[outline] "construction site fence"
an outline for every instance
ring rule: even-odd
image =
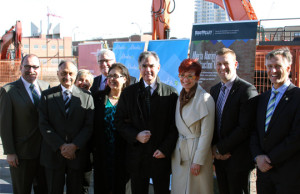
[[[57,78],[57,74],[58,64],[63,60],[70,60],[75,62],[75,64],[78,64],[78,58],[76,57],[52,58],[40,57],[41,67],[41,71],[39,79],[49,82],[51,86],[57,85],[59,83]],[[257,51],[255,59],[255,72],[253,81],[256,88],[259,93],[263,93],[271,88],[271,84],[269,79],[267,75],[265,64],[265,57],[270,50],[264,50],[262,51]],[[20,78],[20,66],[21,60],[1,60],[0,63],[0,88],[7,83],[15,81]],[[292,83],[299,87],[299,83],[300,79],[299,74],[299,66],[300,62],[299,58],[300,54],[300,49],[292,49],[291,51],[293,55],[293,62],[291,71],[290,76]]]
[[[50,58],[48,57],[39,57],[40,61],[40,72],[39,79],[44,80],[50,83],[51,87],[59,83],[57,76],[58,65],[62,60],[67,61],[65,60],[70,60],[74,62],[77,66],[78,62],[78,58],[73,56],[71,57]],[[21,60],[0,60],[0,87],[1,87],[10,82],[16,81],[16,80],[20,78],[21,74],[20,69]]]

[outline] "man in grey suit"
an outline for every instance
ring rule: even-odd
[[[77,73],[77,68],[72,61],[62,61],[59,65],[57,74],[61,84],[43,92],[39,109],[40,120],[39,121],[40,130],[43,137],[41,152],[41,164],[45,166],[48,189],[48,194],[60,194],[64,193],[65,177],[66,174],[66,179],[67,193],[76,194],[82,193],[82,180],[86,159],[88,157],[87,142],[92,134],[93,126],[94,108],[93,99],[90,93],[82,90],[75,86],[74,84]]]
[[[16,82],[9,83],[1,88],[0,95],[0,128],[2,141],[5,155],[7,155],[7,161],[9,164],[13,187],[13,192],[16,194],[30,194],[32,186],[33,186],[35,193],[45,193],[46,185],[43,176],[43,171],[39,164],[40,148],[42,138],[38,126],[38,114],[37,107],[39,100],[42,91],[49,88],[49,84],[43,81],[37,79],[40,72],[40,63],[38,58],[36,55],[30,54],[23,58],[20,66],[21,76]]]

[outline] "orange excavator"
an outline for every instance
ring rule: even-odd
[[[21,45],[22,39],[22,29],[21,22],[19,21],[17,21],[15,26],[12,26],[2,37],[0,41],[0,58],[1,60],[6,59],[13,59],[11,58],[17,59],[21,59],[21,51],[22,43]],[[13,42],[14,47],[15,55],[13,58],[8,51],[10,44],[12,44]]]
[[[169,39],[169,35],[170,29],[169,25],[170,23],[170,15],[175,9],[175,0],[173,0],[173,5],[171,9],[171,4],[170,0],[153,0],[152,3],[152,39],[155,40],[165,39]]]
[[[153,0],[152,3],[152,38],[153,40],[164,39],[169,39],[169,35],[170,29],[169,25],[170,23],[170,14],[174,11],[175,7],[175,0],[173,0],[173,4],[172,6],[170,0]],[[236,21],[241,20],[257,20],[257,18],[253,8],[249,0],[204,0],[206,1],[214,3],[225,9],[228,14],[232,20]]]
[[[249,0],[204,0],[206,1],[214,3],[218,5],[224,9],[229,15],[231,19],[235,21],[244,20],[257,20],[257,17],[251,4]]]

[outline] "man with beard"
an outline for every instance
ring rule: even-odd
[[[76,74],[77,76],[77,68],[72,61],[62,61],[59,65],[57,75],[61,84],[42,93],[41,102],[39,108],[40,121],[39,122],[40,129],[43,139],[41,153],[41,163],[45,168],[49,194],[61,194],[64,192],[65,176],[66,174],[66,185],[68,193],[77,194],[82,194],[82,181],[85,164],[87,157],[89,157],[87,149],[87,142],[91,136],[93,128],[93,113],[94,106],[92,97],[89,92],[80,89],[74,85]]]
[[[160,65],[158,55],[154,52],[147,51],[140,54],[138,61],[140,72],[142,78],[139,82],[124,89],[119,100],[115,117],[115,122],[116,128],[127,142],[126,159],[127,168],[130,174],[132,194],[144,194],[148,193],[149,182],[149,178],[153,179],[154,192],[162,194],[169,193],[169,184],[171,165],[171,155],[175,147],[178,136],[178,133],[175,124],[175,112],[177,97],[177,93],[174,88],[161,82],[157,75],[160,69]]]
[[[251,151],[257,165],[257,193],[261,194],[286,193],[291,194],[300,194],[300,169],[299,165],[300,161],[300,89],[290,82],[289,75],[291,71],[292,60],[292,56],[288,48],[281,48],[270,52],[266,56],[266,66],[268,77],[272,84],[272,89],[258,96],[258,102],[256,118],[256,128],[251,138]]]
[[[44,175],[44,171],[39,164],[40,149],[42,138],[38,126],[38,113],[37,108],[42,90],[49,89],[49,84],[43,81],[37,79],[41,70],[40,69],[40,63],[38,57],[33,54],[25,56],[22,60],[20,68],[21,72],[21,78],[14,82],[8,84],[2,87],[0,93],[0,124],[1,136],[5,155],[7,155],[7,161],[10,166],[10,170],[13,188],[13,192],[17,194],[30,194],[33,185],[34,193],[46,193],[46,187]]]

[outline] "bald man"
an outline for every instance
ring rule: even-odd
[[[77,194],[82,194],[82,180],[86,159],[88,157],[87,143],[92,134],[93,126],[94,106],[92,97],[90,93],[80,89],[74,85],[75,80],[77,73],[77,68],[72,61],[62,61],[59,65],[57,75],[61,84],[43,92],[39,109],[40,120],[39,121],[40,130],[43,137],[41,156],[41,164],[45,167],[48,189],[48,194],[63,194],[64,190],[65,180],[68,193]]]

